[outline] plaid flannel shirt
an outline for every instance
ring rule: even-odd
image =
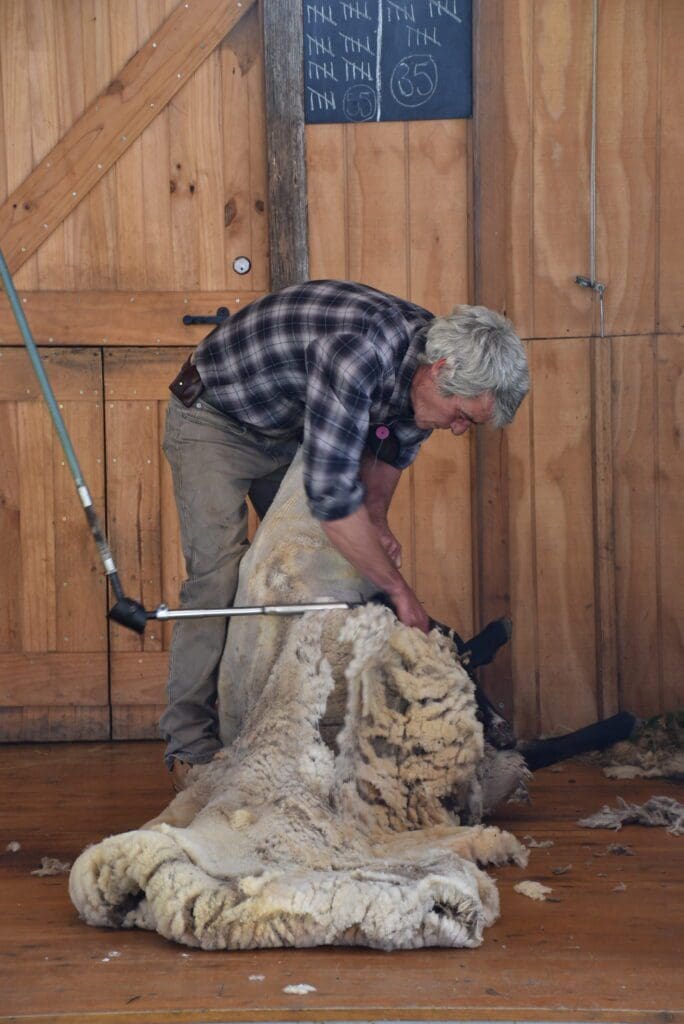
[[[206,400],[218,410],[263,434],[282,435],[288,432],[303,438],[304,484],[312,515],[321,520],[335,520],[353,513],[364,500],[365,492],[359,477],[360,463],[371,425],[387,425],[398,443],[398,454],[392,464],[401,469],[409,465],[431,431],[417,428],[410,401],[410,386],[423,344],[419,331],[434,315],[417,305],[358,283],[325,280],[294,285],[249,304],[214,330],[196,349],[195,363],[206,389]]]

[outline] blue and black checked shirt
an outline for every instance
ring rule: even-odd
[[[364,500],[364,489],[359,477],[359,465],[371,426],[386,425],[398,443],[398,453],[392,464],[403,469],[413,461],[420,445],[432,431],[417,428],[410,401],[410,386],[424,342],[419,332],[434,315],[412,303],[361,284],[324,279],[291,286],[253,302],[215,329],[198,347],[194,360],[206,389],[206,400],[220,411],[264,434],[300,433],[303,439],[304,484],[311,511],[316,518],[327,521],[342,518],[354,512]]]

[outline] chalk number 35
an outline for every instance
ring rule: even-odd
[[[437,87],[438,71],[433,58],[429,55],[410,54],[399,61],[393,70],[390,81],[390,87],[393,98],[399,104],[406,107],[417,107],[427,102],[434,93]]]

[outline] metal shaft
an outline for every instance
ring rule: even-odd
[[[315,603],[279,605],[250,606],[212,609],[183,609],[173,610],[163,604],[153,611],[147,613],[147,618],[165,621],[173,619],[189,619],[211,617],[230,617],[268,614],[279,615],[295,615],[307,612],[337,610],[350,610],[360,606],[363,602],[339,602],[335,603],[317,602]]]
[[[2,251],[0,249],[0,275],[16,321],[21,333],[30,359],[67,460],[74,481],[78,495],[97,546],[106,574],[110,579],[117,600],[124,596],[110,548],[105,534],[94,508],[93,503],[52,388],[43,366]]]

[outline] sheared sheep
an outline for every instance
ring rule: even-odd
[[[72,868],[69,893],[81,916],[92,925],[155,929],[169,939],[206,949],[355,944],[391,949],[430,946],[476,946],[499,913],[496,885],[478,865],[526,863],[527,850],[513,835],[478,822],[530,774],[522,754],[516,749],[497,750],[484,738],[473,681],[458,660],[455,643],[436,629],[428,635],[401,625],[387,607],[370,603],[349,612],[316,612],[300,617],[244,617],[231,620],[219,681],[219,712],[224,748],[211,763],[192,769],[188,786],[157,818],[136,830],[109,838],[83,852]],[[300,458],[293,464],[242,565],[236,606],[367,599],[371,588],[329,544],[319,524],[307,513]]]

